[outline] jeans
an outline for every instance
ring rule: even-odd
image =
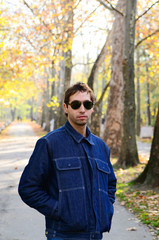
[[[64,240],[66,239],[58,238],[47,238],[47,240]],[[78,240],[83,240],[81,239],[75,239]],[[73,240],[73,239],[72,238],[72,240]],[[96,238],[96,240],[97,240],[97,239]],[[99,240],[100,240],[100,239],[99,238]]]
[[[47,238],[47,240],[62,240],[64,239],[58,238]]]

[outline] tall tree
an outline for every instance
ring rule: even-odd
[[[123,123],[122,139],[120,155],[117,164],[124,168],[129,166],[133,166],[137,165],[139,161],[138,156],[136,140],[135,121],[135,101],[134,72],[134,50],[135,32],[135,28],[136,4],[136,0],[127,0],[126,8],[125,25],[125,33],[124,48],[123,71],[124,86],[123,89],[124,95],[123,93],[124,100]]]
[[[137,183],[143,183],[149,185],[150,185],[153,187],[158,187],[159,185],[159,106],[158,108],[158,112],[157,114],[156,121],[154,129],[154,134],[151,147],[150,156],[148,163],[145,168],[144,170],[135,181]]]
[[[106,55],[108,51],[108,47],[110,43],[111,31],[109,31],[105,42],[104,45],[99,54],[97,57],[97,58],[93,65],[89,76],[88,79],[87,83],[92,90],[94,88],[94,84],[97,79],[99,71],[99,69],[104,61]],[[95,135],[100,136],[101,122],[101,114],[102,116],[101,108],[101,104],[103,100],[105,94],[109,86],[109,83],[107,83],[104,87],[102,91],[101,95],[95,105],[91,120],[91,126],[90,126],[92,133],[97,134]]]
[[[139,65],[140,63],[140,56],[139,49],[137,49],[137,66],[136,70],[137,80],[137,90],[136,88],[137,107],[136,122],[136,132],[138,137],[140,135],[141,125],[141,118],[140,103],[141,103],[140,96],[140,71],[139,73],[140,69]]]
[[[72,53],[73,33],[73,12],[75,1],[76,0],[70,0],[72,1],[67,0],[63,0],[61,3],[61,6],[63,9],[64,7],[67,14],[68,15],[65,15],[63,20],[64,22],[64,28],[63,33],[65,37],[64,45],[64,49],[62,49],[64,60],[62,61],[63,65],[63,68],[62,67],[61,70],[63,69],[63,73],[62,72],[63,77],[62,81],[63,83],[61,87],[62,87],[62,91],[60,91],[61,93],[59,97],[59,103],[60,101],[59,107],[57,111],[58,114],[56,115],[55,122],[55,128],[57,128],[61,126],[65,123],[66,119],[66,117],[63,110],[63,94],[70,85],[71,80],[72,66]]]
[[[146,99],[147,107],[147,119],[148,121],[147,122],[149,127],[151,124],[151,117],[150,102],[150,90],[149,75],[148,66],[146,63],[146,68],[147,80],[147,84],[146,82],[147,86],[147,95]]]
[[[114,13],[116,19],[113,24],[111,31],[109,31],[107,36],[106,41],[91,70],[88,80],[88,84],[93,90],[95,81],[97,80],[99,69],[105,58],[108,51],[108,48],[111,43],[111,39],[113,42],[115,47],[116,44],[116,50],[114,47],[114,56],[115,56],[112,62],[113,62],[113,67],[114,71],[113,71],[115,78],[114,83],[112,80],[112,84],[108,83],[106,83],[105,87],[104,87],[101,95],[95,106],[91,121],[91,131],[95,134],[99,136],[100,136],[101,115],[102,115],[101,109],[101,105],[103,100],[104,95],[109,86],[111,87],[110,93],[111,92],[115,90],[114,95],[111,97],[118,96],[114,98],[117,99],[121,98],[122,92],[122,77],[119,61],[122,65],[121,55],[122,55],[123,48],[118,46],[123,44],[123,38],[124,24],[120,23],[124,21],[123,18],[123,12],[125,8],[126,3],[124,2],[127,0],[119,0],[116,8],[114,8],[111,4],[111,8],[104,2],[100,0],[97,1],[102,5],[107,9],[108,9]],[[110,113],[116,115],[114,118],[118,117],[117,123],[120,117],[121,119],[122,117],[122,113],[120,110],[122,103],[120,100],[118,106],[118,112],[113,111]],[[106,130],[104,132],[104,140],[106,140],[106,138],[105,134]],[[112,124],[112,119],[111,119],[107,122],[111,122],[111,126]],[[114,117],[111,114],[112,118]],[[110,102],[109,100],[108,106]],[[110,134],[109,137],[111,137]],[[117,35],[118,37],[115,36]],[[116,102],[115,105],[116,107]],[[121,127],[120,130],[121,132]]]
[[[121,143],[121,134],[122,124],[123,102],[123,98],[122,94],[123,90],[123,80],[122,63],[123,55],[124,33],[124,17],[116,11],[114,13],[115,16],[115,20],[113,24],[112,41],[112,47],[111,70],[111,76],[109,92],[108,103],[106,115],[106,121],[103,136],[103,140],[106,142],[110,149],[112,155],[119,155]],[[126,0],[119,0],[116,9],[120,10],[125,16]]]

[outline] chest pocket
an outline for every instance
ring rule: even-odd
[[[108,191],[108,177],[110,173],[110,169],[107,163],[103,161],[96,159],[97,172],[98,176],[98,183],[100,190],[102,190],[106,192]]]
[[[98,170],[107,174],[111,173],[110,172],[110,169],[107,163],[104,162],[100,160],[96,160],[96,162]]]
[[[59,189],[64,190],[69,190],[83,187],[82,167],[81,163],[80,158],[70,157],[72,158],[64,158],[58,159],[54,162],[56,162],[57,174],[59,186]]]

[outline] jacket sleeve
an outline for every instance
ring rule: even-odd
[[[115,201],[115,197],[116,187],[117,179],[116,179],[112,165],[110,161],[110,151],[109,149],[109,154],[108,165],[109,163],[110,173],[108,179],[108,195],[111,202],[114,203]]]
[[[47,191],[47,181],[49,176],[50,166],[50,157],[51,157],[47,141],[45,138],[42,138],[37,141],[35,148],[27,166],[25,168],[22,174],[19,185],[18,190],[19,194],[24,202],[31,207],[34,208],[44,215],[50,217],[56,218],[57,200],[53,199],[53,197],[48,194]]]

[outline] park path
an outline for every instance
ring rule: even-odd
[[[35,210],[30,208],[22,202],[18,194],[17,190],[19,179],[23,170],[25,165],[26,165],[35,145],[38,138],[35,134],[31,126],[26,123],[21,122],[11,124],[8,128],[8,137],[0,140],[0,217],[0,240],[45,240],[45,234],[44,236],[45,228],[44,217]],[[110,232],[104,234],[103,240],[153,240],[153,238],[147,227],[143,225],[138,221],[134,215],[127,210],[116,201],[115,206],[115,214],[113,219],[112,228]],[[143,154],[149,153],[150,147],[151,146],[147,146],[146,150],[143,150],[145,146],[139,145],[139,151],[143,151],[142,155]],[[129,231],[127,230],[135,227],[136,231]]]

